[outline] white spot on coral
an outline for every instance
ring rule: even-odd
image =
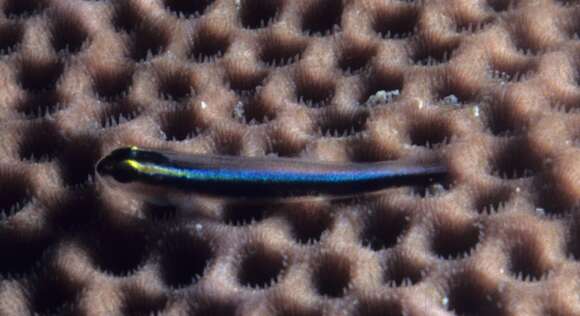
[[[456,106],[460,105],[459,98],[453,94],[450,94],[442,99],[443,103]]]
[[[396,90],[385,91],[387,90],[380,90],[378,91],[374,94],[370,96],[369,97],[365,103],[365,106],[372,106],[383,103],[387,103],[391,102],[397,97],[401,94],[399,89],[394,89]]]
[[[416,98],[414,99],[415,103],[414,101],[415,106],[419,109],[422,109],[425,105],[425,104],[424,100],[423,100],[419,98]]]
[[[233,115],[236,119],[241,120],[245,119],[244,118],[244,105],[242,101],[238,101],[235,105],[233,111]]]
[[[446,296],[442,298],[441,303],[444,307],[448,307],[449,303],[449,298]]]
[[[479,106],[476,106],[472,107],[472,113],[474,117],[479,117],[480,115],[480,110]]]
[[[206,109],[207,107],[207,103],[205,101],[201,101],[200,105],[202,109]]]

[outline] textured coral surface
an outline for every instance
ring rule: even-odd
[[[131,315],[378,315],[580,315],[580,3],[570,0],[438,0],[428,1],[356,0],[0,0],[0,314]],[[110,150],[127,144],[189,152],[252,156],[274,155],[332,161],[443,160],[451,170],[448,182],[426,187],[393,188],[377,195],[341,200],[314,198],[288,203],[277,201],[263,203],[222,201],[203,202],[188,212],[169,207],[154,207],[95,182],[94,163]]]

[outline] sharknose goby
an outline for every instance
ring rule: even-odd
[[[113,151],[97,163],[96,170],[99,177],[106,184],[140,196],[148,201],[159,202],[165,201],[168,196],[176,192],[235,198],[271,198],[319,195],[335,195],[342,196],[375,191],[393,186],[422,185],[441,180],[447,175],[447,168],[441,164],[421,164],[405,160],[362,163],[338,163],[289,158],[271,157],[244,157],[209,155],[195,155],[159,150],[151,150],[134,147],[124,147]]]

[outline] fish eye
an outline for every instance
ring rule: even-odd
[[[127,162],[128,160],[122,158],[120,159],[117,158],[113,152],[112,154],[104,158],[97,163],[96,169],[97,173],[103,176],[109,176],[119,182],[124,183],[129,182],[135,179],[137,173]]]
[[[135,180],[136,175],[136,171],[128,164],[126,160],[115,163],[110,172],[110,176],[111,176],[117,181],[123,183],[131,182],[131,181]]]

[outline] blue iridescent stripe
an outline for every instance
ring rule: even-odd
[[[293,171],[289,171],[281,169],[273,170],[221,169],[202,169],[180,168],[158,165],[148,164],[144,164],[145,166],[165,169],[171,174],[188,179],[198,181],[231,181],[251,183],[255,182],[292,183],[302,183],[306,182],[315,183],[334,183],[364,181],[390,178],[406,174],[410,175],[415,174],[428,173],[431,171],[424,168],[409,168],[403,171],[399,170],[396,173],[388,170],[377,170],[335,171],[331,172],[327,171],[321,172]],[[432,172],[438,171],[435,167]]]

